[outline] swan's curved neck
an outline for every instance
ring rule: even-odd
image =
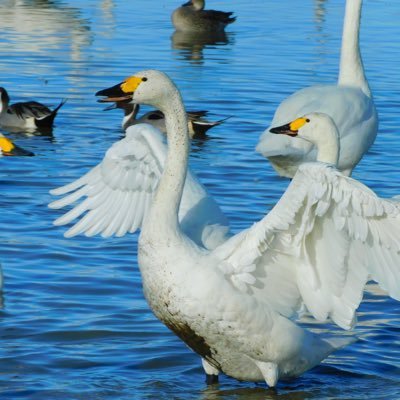
[[[332,164],[336,166],[338,162],[340,149],[339,135],[336,126],[332,124],[325,129],[324,135],[319,135],[317,140],[314,141],[314,143],[317,147],[317,161]]]
[[[179,91],[175,89],[172,95],[168,95],[168,101],[159,104],[158,108],[164,113],[165,117],[168,142],[168,151],[164,171],[154,197],[149,217],[159,229],[160,234],[165,233],[163,228],[166,228],[178,231],[178,212],[187,171],[187,164],[189,152],[189,139],[188,132],[187,117]]]
[[[371,92],[367,81],[365,75],[359,47],[359,35],[361,14],[362,0],[347,0],[346,5],[343,29],[339,76],[338,80],[338,84],[341,85],[351,86],[360,88],[367,96],[371,97]]]

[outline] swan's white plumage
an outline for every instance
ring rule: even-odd
[[[362,0],[347,0],[342,40],[341,60],[338,83],[337,85],[320,85],[308,87],[295,92],[287,98],[278,106],[270,126],[261,136],[256,150],[269,159],[275,170],[282,176],[293,177],[299,165],[315,160],[317,151],[314,145],[299,138],[289,138],[283,135],[274,135],[270,133],[270,128],[288,123],[303,115],[313,112],[327,113],[334,121],[339,130],[341,150],[337,168],[348,176],[375,140],[378,127],[378,116],[368,84],[365,76],[359,49],[359,30]]]
[[[223,270],[238,288],[268,299],[280,313],[289,317],[298,311],[302,301],[316,319],[325,320],[329,317],[340,326],[346,329],[353,327],[355,311],[361,300],[364,286],[369,277],[375,280],[394,298],[400,299],[400,270],[398,266],[400,243],[400,237],[396,236],[397,226],[400,222],[400,206],[377,197],[371,190],[350,178],[346,177],[331,166],[320,163],[309,163],[301,166],[282,198],[266,217],[243,234],[239,242],[236,236],[214,250],[214,254],[223,262]],[[291,297],[282,289],[282,285],[293,288]],[[275,278],[278,270],[280,281],[270,284],[271,275]],[[253,282],[248,278],[248,274],[255,278]],[[288,270],[282,274],[282,265]],[[263,287],[260,294],[257,285]],[[387,270],[379,269],[383,264]]]
[[[66,238],[81,234],[92,236],[98,234],[107,237],[114,235],[123,236],[128,232],[132,233],[140,228],[151,204],[153,194],[157,186],[163,170],[167,151],[163,136],[156,128],[146,124],[142,124],[128,127],[125,138],[113,144],[106,154],[102,162],[78,180],[52,191],[54,195],[68,195],[50,204],[51,208],[58,209],[72,204],[80,199],[85,198],[82,202],[55,221],[56,226],[67,224],[82,216],[82,218],[65,233]],[[195,242],[208,248],[212,248],[226,240],[229,234],[228,222],[216,203],[193,175],[189,172],[187,176],[184,192],[180,206],[179,215],[183,229]]]
[[[329,117],[313,114],[302,119],[309,134],[314,132],[313,127],[319,127],[317,162],[303,164],[280,200],[264,219],[210,250],[196,244],[183,230],[183,220],[178,218],[178,210],[184,198],[189,144],[186,115],[178,89],[164,73],[150,70],[141,72],[118,85],[98,93],[111,98],[131,93],[132,101],[156,106],[165,114],[168,134],[168,149],[163,172],[152,200],[152,205],[143,222],[139,242],[138,258],[145,296],[155,315],[204,359],[208,372],[217,370],[242,380],[264,380],[273,387],[280,378],[295,377],[319,363],[331,353],[351,342],[351,338],[327,338],[314,334],[293,323],[297,312],[308,310],[318,321],[329,318],[343,328],[350,328],[355,323],[355,311],[361,301],[363,288],[370,276],[394,298],[400,298],[400,203],[380,199],[368,188],[336,170],[329,162],[338,158],[338,140],[336,128]],[[102,229],[102,219],[108,222],[110,211],[99,208],[102,217],[97,222]],[[118,198],[113,206],[119,209],[124,200]],[[302,134],[305,127],[290,133]]]

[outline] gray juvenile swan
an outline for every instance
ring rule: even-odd
[[[211,10],[204,10],[205,4],[205,0],[191,0],[172,12],[172,23],[177,31],[190,32],[200,32],[204,33],[219,32],[223,31],[227,25],[233,23],[236,19],[236,17],[232,17],[233,12],[226,12]]]
[[[144,294],[155,315],[201,357],[209,382],[214,382],[220,371],[240,380],[263,381],[274,387],[280,378],[296,377],[319,363],[334,351],[352,342],[352,337],[330,337],[314,334],[294,323],[297,312],[306,310],[319,321],[330,320],[346,330],[356,323],[355,313],[362,299],[363,289],[369,278],[373,279],[393,297],[400,300],[400,204],[381,199],[365,186],[339,172],[335,166],[339,156],[339,144],[337,128],[330,117],[320,114],[310,114],[272,130],[273,135],[277,133],[301,137],[317,146],[317,161],[301,165],[282,197],[271,211],[257,223],[209,250],[195,243],[182,229],[178,214],[185,183],[190,143],[186,114],[179,90],[167,75],[159,71],[147,70],[138,73],[121,83],[97,93],[111,98],[129,96],[132,102],[151,105],[162,111],[166,119],[168,146],[164,170],[152,196],[152,203],[143,221],[138,244],[138,261],[143,283]],[[126,199],[137,185],[136,177],[129,174],[129,165],[137,163],[131,152],[144,153],[142,148],[136,149],[120,144],[94,170],[101,171],[71,184],[70,200],[77,200],[82,194],[89,197],[69,212],[78,216],[89,202],[91,211],[96,214],[99,223],[114,229],[125,224],[124,218],[112,218],[114,210],[135,208],[135,204],[127,206]]]

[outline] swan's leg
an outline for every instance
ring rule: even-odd
[[[266,382],[269,387],[275,387],[278,381],[279,375],[278,368],[276,364],[275,363],[267,362],[263,362],[254,360],[257,366],[260,370]]]
[[[202,358],[202,364],[206,374],[206,384],[209,385],[218,383],[218,377],[219,371],[205,360],[205,359]]]

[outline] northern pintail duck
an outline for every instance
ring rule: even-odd
[[[11,127],[25,129],[32,129],[34,130],[44,128],[51,128],[58,111],[62,107],[66,100],[62,100],[58,106],[55,109],[51,110],[46,106],[36,101],[18,102],[10,105],[10,98],[5,88],[0,87],[0,125],[6,127]]]
[[[150,111],[137,118],[140,107],[139,104],[134,104],[124,101],[118,101],[113,105],[104,109],[107,110],[118,108],[123,109],[124,115],[122,122],[122,128],[126,131],[128,127],[137,124],[146,123],[152,125],[164,134],[168,133],[167,132],[164,114],[159,110]],[[187,111],[188,128],[190,137],[193,138],[200,138],[205,136],[206,132],[212,128],[221,124],[230,117],[215,121],[207,121],[205,118],[209,111]]]
[[[223,31],[227,25],[233,23],[236,19],[236,17],[232,17],[233,12],[227,12],[211,10],[204,10],[205,4],[205,0],[191,0],[175,10],[172,14],[172,22],[176,30],[187,32],[214,32]]]

